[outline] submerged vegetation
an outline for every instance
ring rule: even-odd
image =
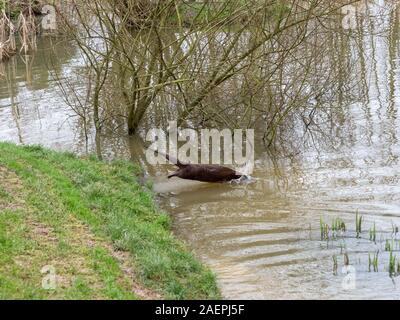
[[[161,297],[179,299],[218,298],[219,294],[213,274],[199,263],[183,244],[174,238],[170,230],[170,219],[154,205],[151,194],[138,184],[136,176],[138,169],[127,161],[117,161],[107,164],[92,157],[80,159],[69,153],[59,153],[46,150],[40,147],[20,147],[0,142],[0,298],[53,298],[90,299],[105,298],[109,299],[154,298]],[[45,266],[53,268],[56,275],[56,287],[50,290],[42,288],[42,281],[47,278],[40,272]]]
[[[355,229],[349,231],[343,219],[337,218],[333,219],[331,227],[324,222],[322,216],[320,219],[320,229],[321,241],[326,241],[329,248],[329,242],[333,247],[337,246],[340,247],[340,252],[343,256],[343,263],[345,266],[350,264],[349,259],[349,251],[346,247],[346,239],[355,239],[358,241],[368,239],[373,246],[372,253],[368,251],[368,271],[379,272],[379,254],[381,250],[388,253],[387,257],[388,261],[385,268],[391,278],[396,277],[400,275],[400,262],[394,252],[400,251],[400,239],[396,238],[398,227],[392,223],[392,228],[391,232],[386,232],[380,231],[381,236],[379,241],[377,238],[377,232],[375,221],[369,230],[369,238],[366,237],[362,230],[363,216],[356,210],[355,219]],[[338,264],[337,255],[333,255],[333,274],[337,276]],[[390,234],[390,238],[383,239],[382,237],[388,233]],[[340,243],[336,243],[339,239]]]

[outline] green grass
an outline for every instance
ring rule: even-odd
[[[160,294],[162,298],[177,299],[220,298],[214,275],[198,261],[183,243],[175,238],[171,232],[169,216],[159,210],[154,203],[151,193],[143,189],[137,182],[135,176],[139,169],[127,161],[116,161],[108,164],[92,158],[80,159],[69,153],[58,153],[38,147],[20,147],[6,143],[0,143],[0,165],[15,173],[21,181],[20,195],[23,199],[21,207],[9,212],[2,210],[1,195],[10,196],[7,190],[0,189],[0,298],[16,298],[123,299],[138,298],[131,291],[129,276],[125,275],[119,263],[110,250],[127,252],[137,281],[142,286]],[[44,291],[39,284],[43,275],[36,271],[44,265],[54,263],[58,270],[72,279],[69,284],[55,292]],[[33,239],[26,235],[33,233],[31,219],[39,222],[51,230],[53,241]],[[14,258],[29,252],[34,259],[28,263],[36,267],[30,269],[23,265],[19,270]],[[89,247],[78,239],[89,239],[93,246]]]

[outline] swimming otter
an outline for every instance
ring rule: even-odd
[[[192,180],[203,182],[209,182],[213,183],[220,182],[227,182],[238,179],[242,178],[242,175],[237,173],[235,170],[219,165],[192,164],[182,164],[179,160],[172,158],[167,154],[163,155],[170,161],[174,163],[178,167],[177,171],[167,176],[169,179],[173,177],[178,177],[183,179]]]

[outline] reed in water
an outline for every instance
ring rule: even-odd
[[[15,27],[10,18],[6,15],[5,11],[2,11],[0,19],[0,61],[5,60],[12,56],[16,52],[15,33]]]
[[[20,51],[27,55],[31,51],[36,50],[36,37],[38,29],[38,22],[36,19],[36,15],[41,12],[36,8],[35,9],[30,1],[11,1],[6,5],[8,6],[0,4],[0,61],[5,61],[18,52],[17,47],[16,37],[18,34]]]

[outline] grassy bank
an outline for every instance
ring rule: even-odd
[[[6,143],[0,143],[0,299],[22,298],[49,299],[111,299],[164,298],[180,299],[215,298],[219,297],[213,274],[198,262],[183,244],[171,234],[169,217],[159,211],[153,202],[151,194],[138,185],[134,176],[138,169],[128,162],[118,161],[107,164],[92,158],[80,159],[69,153],[58,153],[38,147],[20,147]],[[40,272],[45,265],[55,269],[56,289],[43,289],[42,284],[51,275]]]

